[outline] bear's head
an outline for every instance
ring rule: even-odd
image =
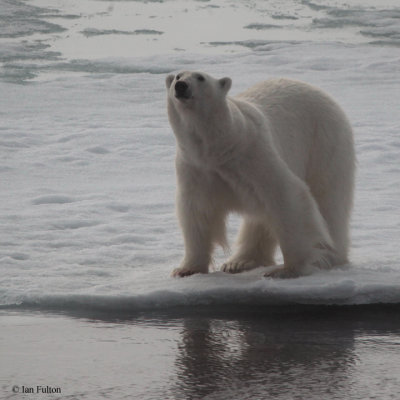
[[[178,107],[182,107],[200,111],[205,106],[210,107],[210,105],[216,106],[220,102],[224,101],[232,83],[231,79],[226,77],[221,79],[216,79],[204,73],[200,72],[185,71],[179,73],[176,75],[168,75],[166,79],[166,84],[168,92],[168,100]]]

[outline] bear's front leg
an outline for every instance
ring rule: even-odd
[[[192,201],[181,197],[178,201],[178,215],[184,239],[185,251],[185,256],[179,267],[173,270],[172,277],[184,277],[199,273],[207,273],[211,259],[212,244],[209,223],[205,215],[203,215]]]
[[[181,265],[172,272],[172,276],[179,277],[189,276],[198,273],[208,273],[213,248],[216,243],[225,244],[225,218],[226,212],[222,204],[217,199],[217,191],[213,179],[201,170],[179,160],[178,157],[177,164],[178,190],[177,193],[177,212],[184,239],[185,251],[185,255]]]

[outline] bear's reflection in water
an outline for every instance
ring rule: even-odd
[[[357,372],[358,354],[355,348],[356,338],[365,329],[374,329],[376,321],[354,318],[354,313],[334,314],[327,317],[324,312],[313,313],[247,317],[235,320],[220,318],[198,318],[185,320],[175,366],[177,373],[174,392],[177,399],[344,399],[364,398],[363,385]],[[379,326],[385,329],[384,323]],[[357,395],[354,391],[361,391]]]

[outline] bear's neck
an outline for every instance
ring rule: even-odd
[[[201,141],[209,143],[211,145],[225,137],[228,132],[231,132],[232,128],[231,126],[232,122],[231,114],[228,102],[225,101],[213,107],[209,104],[204,107],[192,110],[188,110],[184,112],[180,112],[180,122],[184,131],[186,132],[186,135],[198,137]]]
[[[226,159],[232,147],[240,146],[240,135],[237,134],[230,107],[231,106],[227,99],[224,103],[204,112],[201,110],[188,110],[183,113],[181,112],[176,115],[177,119],[173,125],[178,144],[179,154],[188,162],[196,164],[206,164],[215,166],[223,164],[229,160]]]

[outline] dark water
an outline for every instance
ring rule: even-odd
[[[400,391],[400,382],[398,378],[400,355],[399,319],[397,314],[380,310],[318,309],[305,311],[281,313],[267,316],[256,315],[234,319],[211,320],[207,319],[187,319],[184,323],[181,350],[176,360],[180,376],[190,378],[179,381],[177,393],[184,393],[188,398],[281,399],[362,399],[375,398],[384,399],[397,398]]]
[[[4,311],[0,316],[2,328],[0,346],[2,357],[0,371],[2,392],[0,398],[139,399],[372,399],[398,399],[400,391],[400,319],[398,306],[355,307],[279,308],[269,312],[232,308],[216,309],[202,308],[136,315],[95,314],[72,312],[65,315],[34,312]],[[33,387],[39,384],[60,387],[62,395],[39,395],[29,396],[12,392],[13,385]]]

